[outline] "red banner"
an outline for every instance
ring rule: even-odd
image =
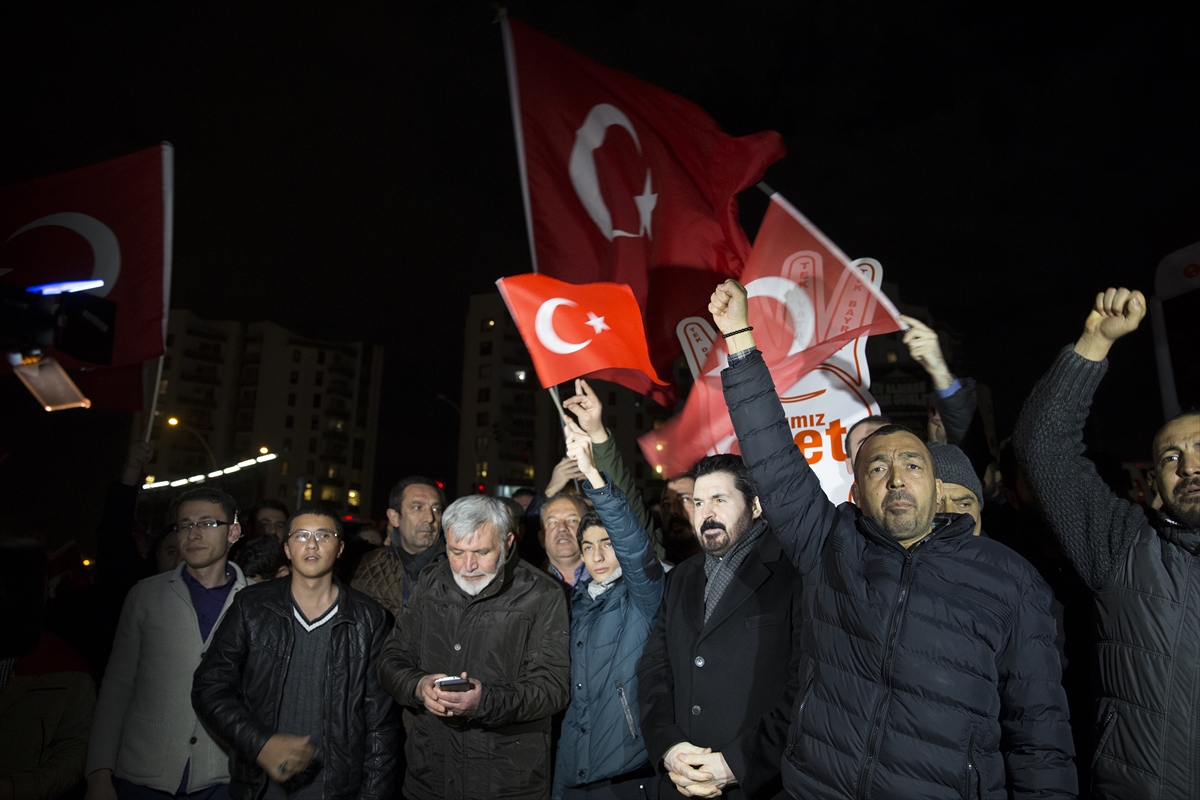
[[[105,285],[90,291],[117,304],[112,367],[136,364],[163,354],[165,322],[169,294],[173,176],[173,147],[165,145],[56,175],[0,188],[0,282],[22,288],[60,281],[102,279]],[[68,368],[91,366],[51,349],[47,353]]]
[[[600,372],[603,378],[646,392],[655,385],[662,385],[650,361],[638,306],[629,287],[610,283],[573,285],[535,273],[497,280],[497,284],[523,338],[543,387],[548,388],[580,376]]]
[[[741,281],[747,289],[749,317],[758,349],[762,351],[780,395],[785,394],[803,377],[855,338],[899,330],[902,326],[896,308],[850,260],[808,220],[776,193],[761,224],[752,254]],[[734,433],[723,396],[720,373],[728,364],[724,340],[717,337],[681,412],[659,428],[640,437],[638,442],[649,464],[663,467],[663,475],[674,476],[690,470],[694,463]]]
[[[741,275],[750,247],[737,219],[736,193],[758,181],[766,167],[785,154],[780,135],[770,131],[744,137],[728,137],[702,109],[682,98],[585,57],[525,25],[505,18],[504,35],[517,144],[535,272],[577,284],[608,281],[630,286],[641,310],[652,363],[660,375],[671,375],[671,362],[682,352],[676,325],[685,317],[704,314],[714,284],[725,278]],[[672,388],[652,386],[649,394],[661,403],[674,404]]]

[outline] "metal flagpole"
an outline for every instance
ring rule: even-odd
[[[156,372],[156,378],[153,387],[152,399],[149,412],[144,438],[144,442],[149,442],[151,438],[152,427],[157,405],[161,384],[165,354],[159,356]]]

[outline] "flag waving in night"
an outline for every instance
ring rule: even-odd
[[[576,284],[607,281],[629,285],[641,311],[652,364],[659,373],[669,375],[671,363],[681,352],[680,321],[705,313],[712,287],[722,279],[740,275],[750,254],[749,242],[737,219],[736,193],[758,181],[766,167],[784,155],[781,136],[771,131],[743,137],[726,136],[704,110],[687,100],[587,58],[527,26],[504,17],[504,37],[519,161],[535,272]],[[673,402],[672,388],[665,385],[631,386],[667,405]]]
[[[497,284],[525,342],[543,387],[548,388],[588,373],[628,386],[648,387],[662,384],[650,362],[638,307],[629,287],[608,283],[573,285],[541,275],[527,274],[498,280]]]

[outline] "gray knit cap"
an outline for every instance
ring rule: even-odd
[[[928,441],[927,445],[935,466],[936,477],[946,483],[961,485],[973,492],[981,506],[983,502],[983,493],[982,486],[969,460],[962,450],[956,446]]]

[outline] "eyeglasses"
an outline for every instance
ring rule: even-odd
[[[183,534],[189,534],[193,528],[199,528],[202,530],[212,530],[224,525],[229,525],[229,522],[214,520],[203,520],[192,523],[175,524],[171,530]]]
[[[336,532],[325,529],[321,529],[316,531],[302,530],[298,530],[291,533],[289,538],[301,544],[307,544],[310,540],[314,540],[319,544],[323,544],[337,538]]]

